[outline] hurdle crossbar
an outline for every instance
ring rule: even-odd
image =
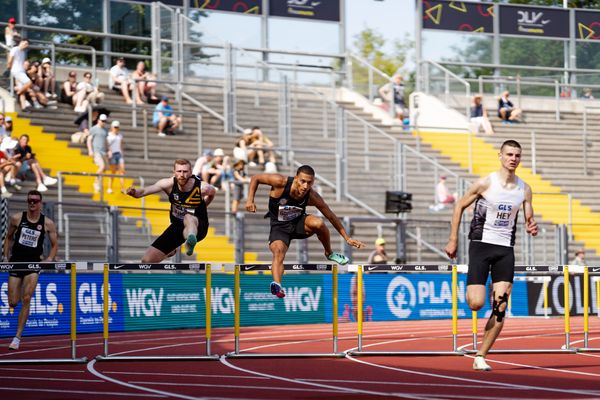
[[[226,358],[344,358],[346,353],[338,351],[338,266],[335,264],[284,264],[284,270],[298,272],[305,271],[332,272],[332,352],[294,353],[258,353],[242,352],[240,349],[240,322],[241,304],[240,297],[241,291],[240,278],[241,272],[248,272],[261,271],[266,272],[271,270],[271,264],[240,264],[234,266],[234,302],[235,306],[234,323],[234,351],[226,354]]]
[[[589,347],[589,310],[590,306],[589,302],[590,292],[590,282],[591,282],[596,291],[596,297],[598,313],[600,318],[600,267],[591,267],[585,266],[583,269],[583,276],[584,284],[583,288],[584,292],[583,294],[584,302],[583,309],[584,307],[584,346],[576,349],[579,352],[600,352],[600,348],[596,347]],[[590,268],[593,275],[590,280]]]
[[[347,354],[354,356],[463,356],[465,352],[458,350],[457,342],[458,332],[458,298],[457,294],[458,278],[458,267],[455,265],[394,265],[376,264],[374,265],[359,265],[357,268],[357,305],[358,335],[357,339],[358,343],[357,350],[353,350],[347,351]],[[363,351],[363,274],[365,271],[371,273],[420,273],[427,272],[444,273],[451,272],[452,302],[452,336],[453,342],[451,350],[411,351]]]
[[[53,262],[16,262],[12,263],[0,263],[0,272],[22,271],[32,271],[39,272],[43,271],[59,273],[69,271],[70,275],[70,301],[71,305],[70,320],[70,336],[71,358],[44,358],[22,359],[0,359],[0,365],[15,364],[65,364],[74,363],[78,364],[88,362],[87,357],[77,357],[76,352],[76,339],[77,335],[76,312],[77,303],[76,290],[76,278],[78,266],[83,269],[87,268],[87,263]]]
[[[548,275],[554,275],[563,274],[565,282],[569,282],[569,266],[529,265],[531,266],[519,265],[515,267],[515,273],[520,274],[527,274],[531,276],[515,276],[515,280],[520,280],[538,282],[542,282],[544,286],[542,290],[545,290],[544,299],[545,315],[547,318],[547,307],[548,309],[547,297],[548,282],[552,278]],[[569,291],[569,283],[564,285],[565,311],[564,319],[565,325],[565,343],[562,348],[519,349],[492,349],[487,352],[493,354],[540,354],[561,353],[576,354],[576,349],[570,347],[570,314]],[[462,350],[468,354],[473,354],[477,353],[477,326],[476,322],[477,314],[473,311],[473,332],[474,338],[473,349],[468,349]]]
[[[219,355],[211,355],[211,264],[207,263],[151,263],[147,264],[137,263],[130,264],[124,263],[109,263],[103,265],[103,280],[104,284],[103,309],[103,354],[95,357],[96,361],[211,361],[219,359]],[[111,270],[116,272],[125,271],[129,272],[138,271],[186,271],[199,272],[204,271],[206,276],[206,295],[205,299],[206,321],[205,338],[206,336],[206,355],[193,355],[171,356],[152,355],[148,356],[132,355],[113,355],[109,354],[108,346],[109,342],[109,274]]]

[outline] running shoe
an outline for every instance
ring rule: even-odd
[[[195,245],[196,245],[197,241],[196,235],[192,234],[189,234],[185,243],[187,249],[186,251],[186,255],[190,256],[193,254]]]
[[[20,345],[20,339],[16,337],[14,337],[9,346],[9,350],[18,350]]]
[[[272,282],[270,286],[271,293],[279,298],[281,298],[285,297],[285,293],[280,284],[276,282]]]
[[[482,371],[491,371],[492,369],[486,362],[484,357],[482,356],[476,356],[474,359],[473,365],[473,369],[475,370]]]
[[[350,261],[349,260],[345,255],[338,253],[333,252],[327,256],[327,259],[340,265],[344,265],[348,263]]]

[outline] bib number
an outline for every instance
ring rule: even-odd
[[[18,241],[22,245],[27,247],[36,248],[38,245],[38,241],[42,233],[39,231],[27,228],[22,228]]]

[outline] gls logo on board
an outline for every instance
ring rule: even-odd
[[[83,314],[94,313],[103,313],[103,299],[104,295],[103,284],[98,285],[97,283],[83,282],[79,287],[77,296],[79,309]],[[110,294],[110,283],[109,285],[109,304],[112,304],[112,300]]]
[[[57,292],[57,287],[56,283],[52,282],[45,285],[39,282],[31,300],[30,315],[54,315],[57,311],[62,314],[63,310],[63,305],[58,301]],[[10,309],[8,301],[8,283],[4,282],[0,287],[0,315],[6,315],[9,313]]]
[[[130,317],[138,317],[142,316],[147,317],[151,317],[160,316],[164,291],[161,287],[157,295],[156,290],[149,288],[144,289],[141,288],[137,289],[126,289],[126,294],[129,310]]]

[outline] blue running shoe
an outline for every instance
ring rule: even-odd
[[[193,234],[189,234],[185,243],[187,249],[186,251],[186,255],[190,256],[193,254],[195,245],[196,245],[197,241],[197,239],[195,235]]]
[[[349,259],[344,255],[339,253],[334,252],[327,256],[327,259],[336,263],[340,265],[344,265],[348,263]]]
[[[280,284],[276,282],[272,282],[270,286],[271,293],[279,298],[281,298],[285,297],[285,293]]]

